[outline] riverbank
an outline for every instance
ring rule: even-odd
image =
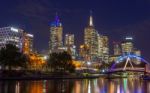
[[[64,74],[52,74],[46,75],[40,74],[36,75],[38,74],[34,75],[33,73],[33,75],[29,75],[17,76],[0,76],[0,80],[42,80],[57,79],[93,79],[98,78],[101,76],[98,74],[89,74],[85,75],[83,74],[84,75],[79,74],[81,75],[77,74],[66,74],[68,75]]]

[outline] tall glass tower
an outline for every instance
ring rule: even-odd
[[[84,44],[88,46],[89,48],[89,55],[91,58],[92,59],[98,55],[98,33],[95,28],[93,24],[93,20],[92,13],[89,18],[89,23],[87,27],[85,28],[84,33]]]
[[[57,50],[63,46],[63,40],[62,42],[63,36],[63,30],[62,23],[60,21],[58,16],[56,14],[55,19],[50,25],[50,36],[49,45],[50,53],[56,50]]]

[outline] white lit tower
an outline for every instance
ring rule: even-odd
[[[89,22],[88,26],[84,29],[84,44],[89,47],[89,54],[88,54],[91,58],[92,61],[95,57],[99,56],[98,55],[98,33],[95,28],[93,24],[93,20],[92,13],[89,18]]]

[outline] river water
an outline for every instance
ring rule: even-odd
[[[127,78],[121,79],[108,79],[100,78],[98,79],[79,79],[75,80],[75,79],[55,80],[46,80],[30,81],[32,80],[26,81],[0,81],[0,93],[150,93],[150,81],[146,81],[138,79],[132,79],[134,78],[126,79]]]

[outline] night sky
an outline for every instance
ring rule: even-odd
[[[94,23],[95,27],[98,31],[100,34],[107,35],[109,36],[110,42],[116,41],[121,41],[126,36],[132,36],[134,37],[134,41],[136,48],[140,49],[142,52],[143,58],[144,58],[150,62],[150,0],[58,0],[4,0],[0,0],[0,27],[11,26],[13,26],[18,27],[23,29],[27,32],[34,34],[34,48],[38,50],[39,51],[43,51],[47,49],[48,49],[49,33],[50,35],[49,26],[50,22],[52,22],[57,11],[64,28],[64,33],[71,33],[75,34],[76,44],[78,45],[83,43],[83,36],[84,28],[88,25],[89,11],[91,10],[93,11]],[[110,43],[110,47],[112,47],[112,44]]]

